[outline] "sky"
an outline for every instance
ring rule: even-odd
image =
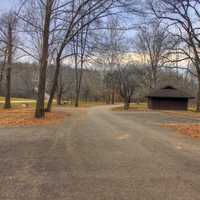
[[[0,0],[0,12],[4,12],[4,11],[8,10],[16,5],[16,0]]]

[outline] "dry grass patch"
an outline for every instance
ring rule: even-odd
[[[14,109],[8,110],[0,109],[0,126],[3,127],[11,127],[30,126],[39,126],[57,124],[63,122],[66,116],[70,116],[70,114],[65,112],[56,111],[51,113],[46,113],[46,117],[43,119],[35,119],[34,116],[34,110],[32,109]]]
[[[163,127],[172,128],[185,135],[189,136],[193,138],[200,138],[200,124],[166,124],[168,125],[163,125]]]
[[[80,101],[79,103],[79,107],[77,108],[88,108],[104,105],[106,105],[106,103],[102,102],[93,102],[87,101],[89,102]],[[74,103],[70,102],[64,101],[62,105],[58,107],[68,107],[71,108],[69,107],[75,108],[75,107]]]
[[[200,113],[198,112],[193,111],[190,110],[186,111],[161,111],[170,115],[172,115],[178,116],[185,117],[200,118]]]
[[[138,103],[132,103],[130,106],[129,110],[127,111],[149,111],[148,107],[146,103],[142,103],[136,104]],[[124,107],[122,106],[118,106],[120,107],[116,107],[111,110],[119,112],[121,111],[124,111]]]

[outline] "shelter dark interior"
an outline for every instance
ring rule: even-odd
[[[195,98],[193,96],[186,93],[186,92],[176,88],[172,86],[167,86],[153,91],[147,96],[148,100],[148,106],[150,109],[161,110],[186,110],[188,109],[188,105],[189,99]]]

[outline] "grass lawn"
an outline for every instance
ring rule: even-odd
[[[11,97],[12,101],[36,101],[33,99],[19,98],[12,98]],[[4,102],[5,98],[5,97],[0,96],[0,102]]]
[[[147,106],[147,103],[132,103],[131,102],[130,107],[128,111],[148,111],[149,110]],[[120,107],[113,108],[113,111],[118,111],[121,112],[119,111],[124,111],[124,110],[123,106],[118,106]]]
[[[24,106],[30,108],[34,108],[36,104],[36,100],[34,99],[17,98],[11,98],[12,109],[13,108],[23,108]],[[79,106],[81,108],[87,108],[101,105],[105,105],[105,103],[103,102],[88,102],[80,101]],[[71,107],[69,108],[75,107],[73,106],[75,105],[70,102],[65,101],[62,103],[64,104],[58,107]],[[4,97],[0,97],[0,108],[3,108],[5,99]],[[54,99],[53,106],[57,106],[56,103],[56,102]],[[48,101],[45,101],[45,106],[46,106]]]
[[[89,102],[80,101],[79,106],[81,108],[86,108],[98,106],[103,105],[107,105],[103,102],[91,102],[87,101]],[[60,106],[63,107],[75,107],[73,106],[75,105],[70,102],[64,101],[63,105]]]
[[[26,104],[27,107],[34,107],[36,103],[36,100],[32,99],[18,98],[11,98],[12,109],[13,108],[21,108],[25,106],[22,106]],[[3,108],[5,99],[5,97],[0,96],[0,108]]]

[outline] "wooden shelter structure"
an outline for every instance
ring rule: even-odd
[[[189,99],[193,99],[194,97],[186,92],[169,85],[169,86],[162,87],[162,88],[151,91],[147,97],[148,99],[148,106],[150,109],[161,110],[186,110],[188,109],[188,105]]]

